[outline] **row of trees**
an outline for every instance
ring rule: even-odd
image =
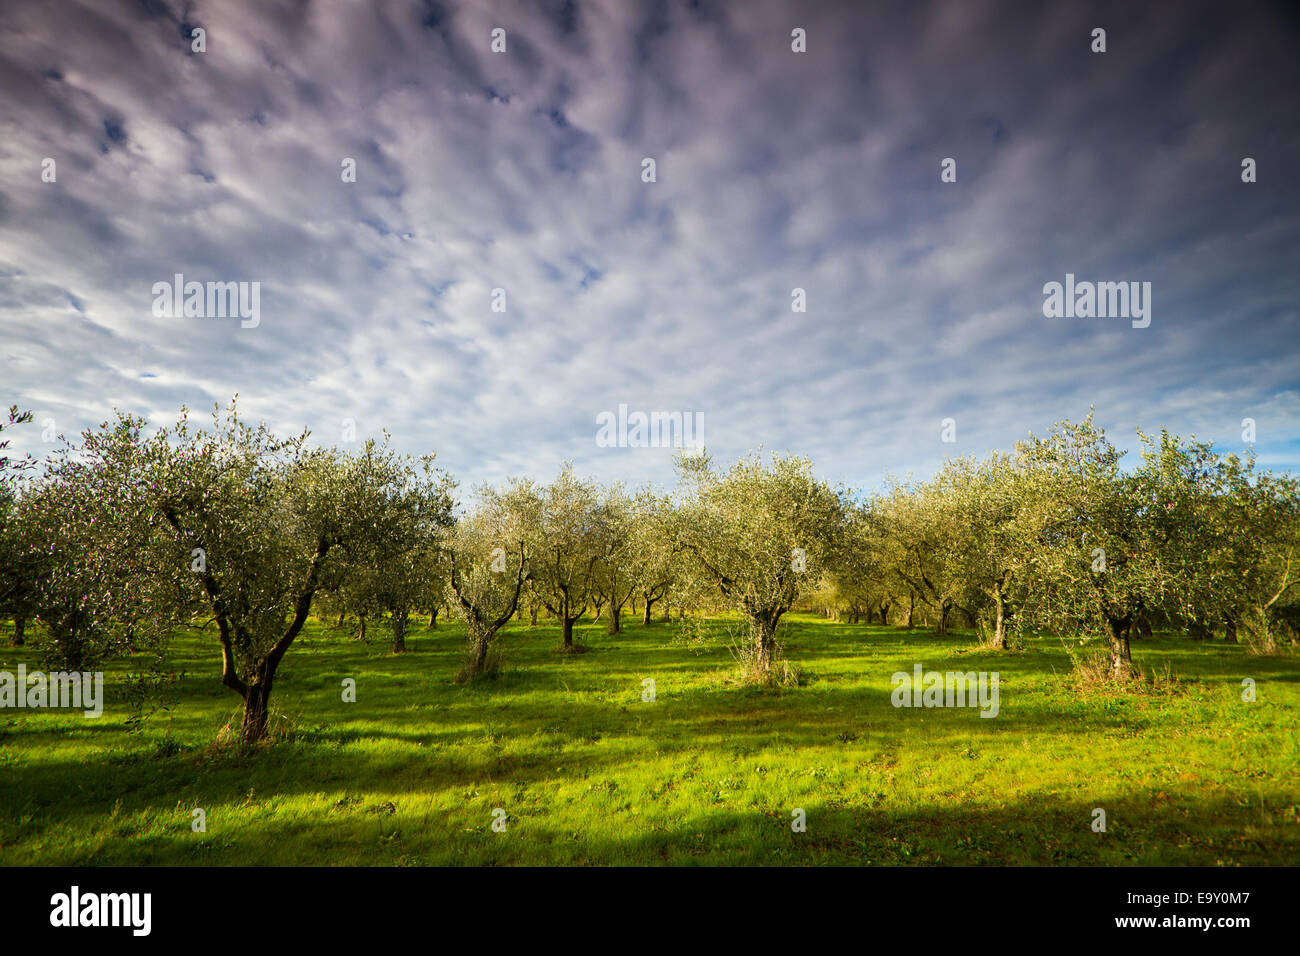
[[[372,441],[356,452],[308,447],[305,434],[286,440],[240,420],[233,404],[201,428],[184,411],[175,425],[147,435],[145,422],[127,414],[67,445],[36,471],[33,462],[0,457],[0,614],[15,621],[15,641],[23,641],[26,621],[39,621],[61,662],[75,668],[104,655],[149,648],[164,654],[169,636],[182,626],[211,630],[220,653],[222,682],[244,700],[243,737],[264,738],[276,670],[312,613],[389,620],[394,651],[402,652],[411,615],[449,609],[467,625],[469,677],[495,667],[501,630],[513,616],[548,614],[560,623],[563,650],[574,649],[573,624],[590,614],[617,632],[630,605],[650,624],[655,606],[737,611],[750,627],[745,666],[756,680],[771,679],[778,657],[778,629],[784,615],[802,602],[857,621],[928,623],[942,633],[959,621],[982,630],[992,646],[1008,648],[1025,632],[1104,635],[1116,678],[1131,667],[1130,639],[1160,627],[1184,627],[1199,637],[1216,629],[1274,651],[1282,634],[1294,641],[1300,496],[1294,477],[1255,473],[1253,462],[1165,434],[1143,437],[1142,461],[1130,471],[1090,417],[983,459],[953,459],[928,483],[895,483],[883,493],[864,497],[817,479],[807,459],[749,456],[720,471],[705,454],[678,458],[681,481],[674,493],[585,482],[568,466],[548,485],[517,479],[457,504],[455,482],[428,458],[408,458]],[[10,428],[29,418],[12,409]]]
[[[1185,628],[1193,637],[1208,637],[1218,628],[1233,643],[1243,631],[1260,650],[1275,651],[1282,636],[1295,641],[1297,592],[1300,582],[1294,558],[1300,542],[1300,489],[1294,476],[1255,472],[1253,458],[1219,454],[1207,443],[1141,434],[1141,459],[1130,471],[1120,468],[1122,455],[1089,418],[1081,423],[1059,423],[1046,438],[1031,436],[1011,453],[952,460],[930,482],[897,486],[860,508],[850,525],[847,548],[830,576],[827,600],[847,606],[854,616],[884,612],[903,596],[909,620],[919,605],[942,633],[957,614],[988,633],[991,643],[1004,649],[1021,633],[1102,634],[1108,642],[1113,673],[1123,676],[1131,661],[1131,638],[1150,635],[1154,627]]]

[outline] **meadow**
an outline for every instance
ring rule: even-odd
[[[1059,638],[1033,638],[1022,652],[983,651],[969,633],[840,624],[804,613],[782,627],[786,657],[800,674],[798,686],[762,687],[737,681],[724,618],[710,621],[701,639],[686,639],[677,625],[628,623],[616,636],[589,622],[575,629],[583,653],[559,654],[560,628],[512,622],[504,632],[505,662],[499,675],[456,683],[465,655],[465,629],[454,622],[410,630],[407,654],[390,653],[385,627],[372,627],[372,643],[314,619],[284,661],[276,680],[272,742],[241,748],[225,728],[238,727],[239,697],[219,685],[219,657],[212,633],[177,636],[173,663],[184,673],[175,702],[132,731],[124,702],[126,661],[106,666],[106,712],[96,721],[68,711],[0,710],[0,865],[760,865],[1278,865],[1300,859],[1300,659],[1249,655],[1243,647],[1162,634],[1134,644],[1134,659],[1151,680],[1139,690],[1078,690],[1071,677],[1071,656]],[[920,663],[928,670],[998,671],[1002,704],[995,720],[961,708],[904,709],[891,706],[891,675]],[[0,625],[0,670],[39,669],[38,647],[9,648],[7,622]],[[1242,678],[1256,680],[1258,700],[1242,701]],[[343,702],[343,679],[356,679],[356,703]],[[1106,810],[1107,832],[1093,832],[1094,808]],[[191,831],[193,809],[205,810],[206,832]],[[794,809],[806,813],[806,832],[791,830]],[[642,701],[644,678],[654,679],[655,701]],[[507,814],[504,833],[492,829],[496,807]]]

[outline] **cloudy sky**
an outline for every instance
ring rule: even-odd
[[[245,415],[334,444],[351,418],[359,439],[386,429],[404,452],[430,451],[466,484],[523,473],[545,479],[567,458],[596,478],[672,480],[670,450],[597,447],[596,415],[618,409],[702,413],[707,448],[723,461],[758,447],[809,454],[827,478],[873,488],[888,473],[926,475],[949,454],[981,453],[1095,408],[1118,445],[1135,447],[1134,427],[1192,433],[1240,451],[1243,418],[1254,418],[1263,465],[1300,471],[1300,142],[1297,136],[1300,20],[1289,4],[912,2],[351,2],[347,0],[6,0],[0,8],[0,404],[18,403],[69,434],[106,419],[115,406],[160,422],[238,396]],[[1045,318],[1043,286],[1070,273],[1080,280],[1151,282],[1150,327],[1121,318]],[[180,273],[189,281],[260,282],[260,323],[154,315],[153,285]],[[39,430],[27,428],[15,444],[43,455]],[[1256,160],[1258,182],[1242,183],[1243,158]],[[1093,28],[1106,29],[1106,53],[1091,52]],[[956,183],[941,182],[941,162],[956,159]],[[792,289],[806,290],[807,312],[792,312]],[[806,30],[806,53],[791,50],[793,29]],[[942,419],[955,420],[956,442],[941,441]],[[492,311],[492,289],[505,289],[506,312]],[[644,158],[656,160],[656,182],[643,182]],[[495,28],[505,30],[505,53],[492,52]],[[344,159],[356,160],[356,182],[344,182]]]

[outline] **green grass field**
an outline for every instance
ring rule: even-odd
[[[1178,681],[1136,693],[1077,694],[1069,679],[1070,659],[1058,640],[1043,638],[1016,654],[974,650],[971,635],[834,624],[796,615],[783,630],[787,658],[799,670],[803,685],[779,690],[739,685],[725,638],[695,648],[674,640],[675,626],[632,624],[612,638],[594,625],[577,630],[588,653],[560,655],[558,628],[514,625],[505,634],[506,667],[497,679],[457,685],[464,632],[454,624],[412,631],[407,655],[389,654],[381,626],[367,645],[315,622],[285,658],[276,686],[278,741],[250,753],[214,741],[238,710],[238,697],[219,685],[215,638],[186,636],[176,644],[185,679],[177,705],[129,733],[119,665],[108,670],[105,715],[94,721],[70,711],[0,710],[0,864],[381,864],[386,865],[509,864],[1118,864],[1231,865],[1295,863],[1300,856],[1300,660],[1252,657],[1239,647],[1167,637],[1134,644],[1138,665]],[[1001,676],[1001,715],[983,720],[974,708],[896,709],[890,705],[891,675],[918,662],[928,670],[997,671]],[[0,648],[0,670],[39,667],[36,648]],[[342,702],[341,682],[356,678],[358,703]],[[1244,677],[1257,680],[1258,701],[1240,700]],[[1107,811],[1107,833],[1092,832],[1093,808]],[[206,810],[206,833],[191,832],[192,809]],[[793,809],[806,811],[807,832],[791,832]],[[657,700],[642,703],[642,679],[655,679]],[[493,809],[506,810],[506,832],[493,832]]]

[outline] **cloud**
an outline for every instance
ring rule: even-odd
[[[669,451],[597,448],[595,415],[618,407],[703,412],[709,449],[724,460],[760,445],[808,454],[829,477],[871,487],[887,473],[928,472],[950,454],[987,451],[1095,407],[1122,447],[1137,426],[1195,433],[1238,449],[1242,417],[1257,418],[1261,458],[1277,469],[1300,468],[1296,158],[1294,22],[1261,6],[1246,18],[1207,4],[1102,5],[1085,13],[1033,4],[554,3],[380,4],[46,2],[12,0],[0,19],[0,394],[73,432],[108,418],[113,404],[160,420],[239,395],[246,415],[337,443],[344,418],[414,454],[431,450],[467,484],[522,473],[545,479],[566,458],[600,478],[671,480]],[[1041,286],[1070,272],[1084,279],[1152,281],[1154,321],[1044,319]],[[261,282],[262,323],[153,317],[151,286],[179,272],[188,279]],[[1240,183],[1241,157],[1258,159],[1259,183]],[[1090,30],[1108,27],[1108,53],[1089,52]],[[939,182],[942,158],[957,158],[958,183]],[[808,53],[790,52],[792,27],[808,30]],[[958,421],[957,445],[939,441],[943,417]],[[507,29],[507,53],[490,52],[489,32]],[[642,158],[656,159],[658,182],[641,182]],[[790,312],[793,288],[807,291],[808,312]],[[190,51],[192,27],[206,30],[207,52]],[[42,158],[56,159],[57,182],[41,182]],[[343,159],[356,160],[357,182],[341,180]],[[507,312],[492,312],[493,289],[505,289]],[[31,428],[14,445],[44,451]]]

